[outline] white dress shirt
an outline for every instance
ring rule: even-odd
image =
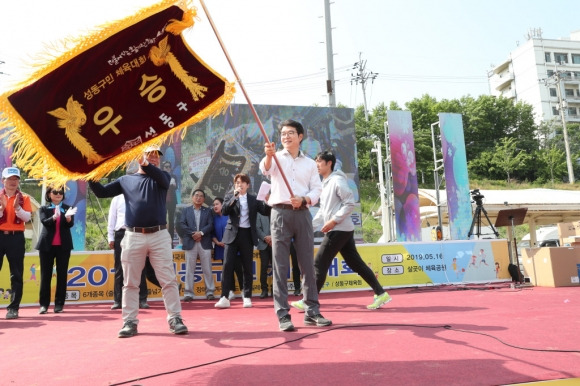
[[[108,241],[113,243],[115,231],[125,227],[125,200],[123,194],[121,194],[114,197],[113,198],[110,205],[108,217],[108,224],[107,228],[108,236]]]
[[[316,205],[319,199],[322,188],[321,180],[317,170],[316,162],[310,158],[306,157],[301,150],[300,155],[294,159],[286,149],[276,152],[277,158],[292,190],[295,196],[308,196],[311,201],[310,205]],[[260,169],[264,175],[270,176],[271,184],[271,193],[268,201],[270,205],[281,204],[291,204],[289,192],[275,160],[272,159],[270,170],[266,171],[264,168],[265,156],[260,163]]]
[[[240,218],[239,227],[244,228],[250,228],[249,213],[249,208],[247,198],[247,194],[243,194],[245,195],[240,195],[238,198],[240,206]]]

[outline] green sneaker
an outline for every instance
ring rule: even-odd
[[[303,300],[301,300],[297,301],[291,302],[291,306],[300,311],[304,312],[305,308]]]
[[[377,296],[376,294],[374,297],[374,302],[366,307],[368,308],[366,309],[377,309],[381,307],[383,305],[388,303],[393,300],[392,299],[388,293],[384,292],[383,294]]]

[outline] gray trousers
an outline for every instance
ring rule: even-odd
[[[305,313],[310,316],[320,313],[314,266],[314,242],[312,222],[312,217],[309,210],[302,210],[284,209],[273,207],[271,214],[271,229],[273,256],[273,291],[274,309],[279,319],[289,313],[288,292],[287,282],[289,277],[290,259],[290,245],[293,240],[297,255],[298,264],[303,277],[302,282],[303,297],[305,308]]]

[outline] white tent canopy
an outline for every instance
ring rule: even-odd
[[[568,190],[540,189],[505,190],[487,190],[481,189],[480,192],[484,197],[482,201],[483,206],[491,222],[494,227],[499,211],[505,209],[528,208],[524,222],[530,226],[530,233],[534,236],[536,226],[569,222],[580,220],[580,191]],[[420,213],[423,227],[438,224],[436,198],[436,191],[432,189],[419,189]],[[439,191],[443,224],[448,224],[447,198],[445,189]],[[486,225],[487,221],[482,214],[482,225]],[[476,208],[473,202],[472,209]]]

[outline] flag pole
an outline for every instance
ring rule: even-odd
[[[231,59],[219,34],[211,16],[205,5],[203,0],[199,0],[201,5],[216,36],[229,64],[250,108],[252,113],[267,144],[271,143],[256,110],[251,101]],[[277,166],[291,196],[292,198],[294,194],[275,154],[274,153],[273,158]]]

